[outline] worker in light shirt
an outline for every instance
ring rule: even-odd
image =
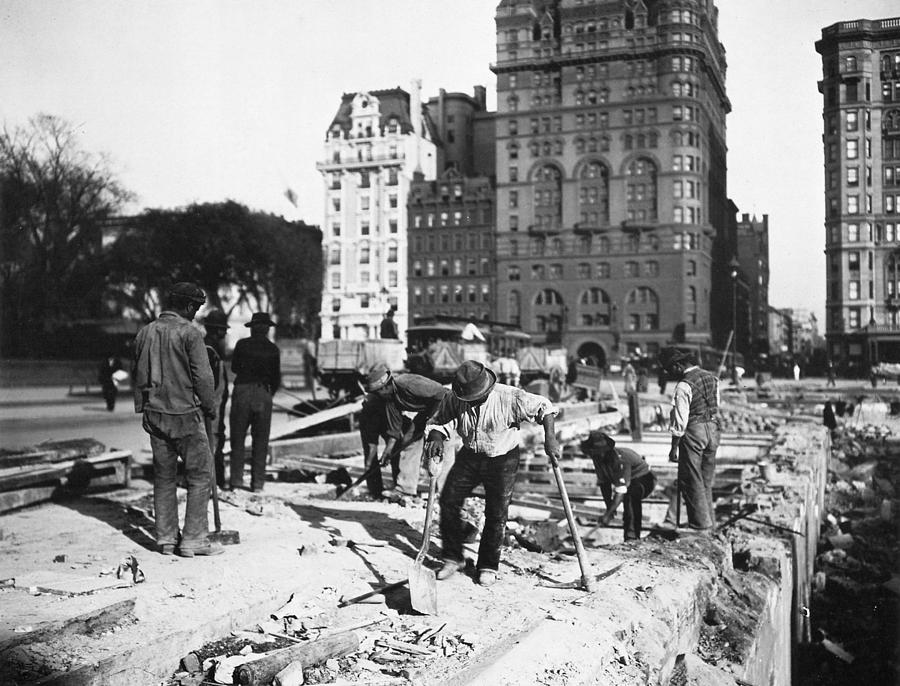
[[[480,483],[485,493],[485,522],[479,547],[477,565],[479,585],[489,586],[497,580],[501,546],[519,464],[520,424],[526,421],[544,425],[544,451],[558,460],[562,454],[555,433],[555,417],[558,411],[547,398],[498,382],[496,373],[479,362],[466,361],[456,371],[451,393],[444,396],[434,415],[423,455],[431,475],[439,474],[444,442],[455,431],[462,439],[462,445],[449,472],[440,497],[440,525],[444,564],[437,574],[438,580],[448,578],[464,567],[462,507],[464,501]]]
[[[673,395],[669,429],[672,436],[669,460],[678,463],[677,483],[687,511],[688,533],[710,533],[715,525],[712,491],[717,450],[720,438],[720,429],[718,412],[719,398],[719,383],[716,375],[700,368],[691,354],[673,347],[667,347],[660,352],[659,361],[671,378],[677,379]]]

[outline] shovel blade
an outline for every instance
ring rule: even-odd
[[[434,571],[425,567],[420,563],[412,563],[409,568],[408,579],[412,609],[422,614],[433,615],[438,615],[436,587],[436,579]]]
[[[223,545],[234,545],[240,543],[240,536],[238,531],[234,530],[220,530],[222,531],[210,532],[208,535],[208,539],[213,542],[217,542]]]

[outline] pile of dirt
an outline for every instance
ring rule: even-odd
[[[854,682],[886,686],[896,684],[900,675],[900,652],[896,639],[900,630],[900,579],[898,575],[900,507],[896,489],[900,483],[900,441],[886,425],[849,427],[834,435],[826,497],[826,521],[819,541],[811,611],[812,643],[798,648],[799,685],[829,686]]]

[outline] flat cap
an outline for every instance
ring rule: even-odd
[[[182,298],[201,304],[205,303],[206,296],[203,290],[195,284],[190,282],[178,282],[169,289],[169,297],[174,296]]]

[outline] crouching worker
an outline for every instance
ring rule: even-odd
[[[611,437],[601,431],[595,430],[581,444],[582,451],[591,458],[607,511],[598,519],[598,524],[605,526],[609,525],[619,506],[623,504],[624,536],[625,541],[640,539],[642,528],[642,500],[652,493],[656,485],[656,478],[643,456],[628,448],[616,448],[616,443]]]
[[[542,424],[545,432],[544,447],[547,454],[560,458],[560,448],[555,433],[555,417],[558,411],[547,398],[497,382],[496,374],[479,362],[466,361],[456,371],[451,393],[444,397],[431,419],[433,423],[422,455],[432,477],[440,473],[444,442],[453,430],[462,438],[462,445],[448,474],[440,498],[440,523],[444,564],[437,574],[437,579],[446,579],[464,567],[462,505],[478,484],[483,485],[485,496],[485,520],[477,559],[478,583],[487,586],[496,582],[509,504],[512,496],[519,464],[519,425],[525,421]]]

